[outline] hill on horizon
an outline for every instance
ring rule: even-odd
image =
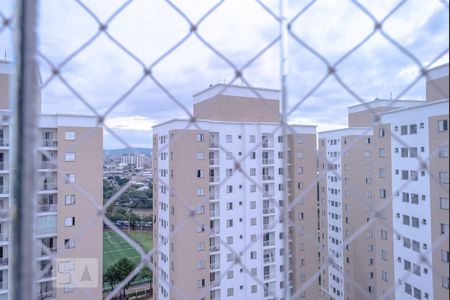
[[[105,149],[104,152],[104,156],[120,156],[123,154],[129,154],[136,153],[143,154],[149,156],[151,156],[152,153],[152,149],[150,148],[125,148],[121,149]]]

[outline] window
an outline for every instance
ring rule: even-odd
[[[205,225],[203,224],[198,224],[197,227],[197,233],[201,233],[205,231]]]
[[[299,151],[298,153],[297,151],[297,158],[299,159],[303,159],[304,157],[303,152]]]
[[[252,260],[257,258],[257,254],[256,251],[252,251],[250,254],[250,257]]]
[[[234,295],[233,288],[228,288],[227,291],[227,296],[230,297]]]
[[[401,148],[401,157],[408,157],[408,148]]]
[[[198,188],[197,191],[197,196],[204,196],[205,194],[204,188]]]
[[[448,263],[449,261],[449,251],[442,249],[441,250],[441,261],[446,262],[444,263]]]
[[[252,193],[256,192],[256,185],[250,185],[250,192]]]
[[[386,190],[384,189],[380,189],[380,197],[381,199],[385,199],[386,197]]]
[[[439,157],[444,158],[448,158],[448,145],[442,145],[444,146],[439,146]]]
[[[205,207],[204,205],[200,205],[197,209],[197,214],[200,215],[204,215],[205,213]]]
[[[250,143],[256,143],[256,136],[254,135],[250,135],[249,139],[250,141]]]
[[[65,131],[65,140],[74,140],[76,139],[76,135],[74,131]]]
[[[410,296],[412,293],[412,286],[410,284],[406,283],[404,285],[404,289],[405,293],[409,294]]]
[[[409,172],[406,170],[402,170],[402,180],[408,180],[409,178]]]
[[[204,152],[197,152],[196,155],[196,159],[199,160],[204,160]]]
[[[204,178],[204,170],[197,170],[197,178]]]
[[[411,240],[409,238],[403,237],[403,246],[406,248],[410,249],[411,247]]]
[[[410,217],[406,215],[403,215],[403,224],[406,225],[410,225]]]
[[[409,193],[407,193],[403,192],[402,195],[402,201],[408,203],[409,203]]]
[[[381,258],[385,261],[389,260],[387,258],[387,251],[383,249],[381,251]]]
[[[408,134],[408,127],[407,125],[403,125],[402,127],[401,125],[401,135],[405,135]]]
[[[410,173],[410,180],[413,181],[417,181],[418,179],[418,171],[411,170]]]
[[[226,143],[232,143],[232,135],[226,135]]]
[[[232,279],[234,276],[234,274],[232,270],[230,271],[228,271],[227,274],[227,279]]]
[[[66,184],[70,184],[75,183],[75,174],[65,174],[65,182]]]
[[[448,172],[439,172],[439,182],[444,184],[448,184],[449,182]]]
[[[73,239],[65,239],[64,241],[64,245],[66,249],[71,249],[75,248],[75,240]]]
[[[70,227],[75,226],[75,217],[66,217],[64,220],[64,226],[66,227]]]
[[[413,147],[409,149],[410,155],[410,157],[417,157],[418,155],[418,151],[417,147]]]
[[[200,133],[196,135],[196,141],[199,142],[203,142],[204,140],[205,135],[201,133]]]
[[[366,158],[370,158],[371,156],[371,151],[365,151],[364,155],[365,155]]]
[[[226,160],[232,160],[233,158],[232,152],[226,152]]]
[[[232,236],[228,236],[227,239],[227,244],[233,244],[233,237]]]
[[[388,273],[386,271],[382,271],[382,280],[386,282],[388,282]]]
[[[233,186],[229,185],[227,186],[226,187],[226,193],[232,193],[233,191]]]
[[[205,287],[206,281],[205,279],[201,279],[199,280],[198,281],[198,288],[202,288]]]
[[[383,128],[379,128],[379,137],[381,138],[385,136],[385,129]]]
[[[251,293],[257,293],[257,285],[252,285],[251,288]]]
[[[380,158],[384,158],[386,155],[386,153],[385,148],[379,148],[379,156]]]
[[[232,219],[228,219],[226,222],[226,227],[233,227],[233,220]]]
[[[250,168],[250,176],[256,176],[256,168]]]
[[[442,276],[442,287],[446,289],[449,289],[449,277],[445,276]]]
[[[205,268],[205,262],[204,260],[201,260],[197,261],[197,269],[198,269],[200,270]]]
[[[200,252],[205,250],[205,244],[204,242],[200,242],[198,243],[197,244],[197,251]]]
[[[226,202],[226,209],[228,210],[232,210],[233,208],[233,203],[232,202],[228,202],[227,204]]]
[[[411,203],[414,204],[418,204],[419,200],[419,195],[417,194],[412,193],[411,196]]]
[[[414,297],[417,299],[422,299],[421,292],[422,291],[414,287]]]
[[[448,234],[448,228],[449,230],[448,226],[450,225],[441,223],[440,226],[440,231],[442,235],[444,234]]]
[[[386,240],[387,240],[387,230],[381,229],[381,239]]]
[[[442,198],[441,196],[440,201],[440,208],[442,209],[449,210],[449,199],[447,198]]]
[[[74,291],[74,284],[72,283],[67,283],[69,284],[64,284],[64,293],[73,293]]]
[[[438,131],[440,132],[447,131],[448,129],[448,120],[438,120]]]
[[[382,168],[380,168],[379,171],[379,178],[386,178],[386,169]]]
[[[420,242],[416,241],[417,240],[412,240],[412,246],[411,248],[413,251],[420,252]]]
[[[419,228],[419,218],[415,217],[411,217],[411,221],[412,221],[411,225],[416,228]]]
[[[411,124],[410,127],[410,134],[417,134],[417,124]]]
[[[73,205],[75,204],[75,200],[76,196],[74,195],[65,195],[64,200],[64,204],[67,205]]]

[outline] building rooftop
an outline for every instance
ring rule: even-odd
[[[201,102],[219,95],[228,96],[242,97],[260,99],[275,100],[279,101],[280,97],[280,91],[278,90],[261,88],[232,85],[219,83],[211,86],[204,90],[193,95],[194,100],[194,104]]]

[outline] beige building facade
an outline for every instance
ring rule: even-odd
[[[40,299],[86,299],[88,294],[97,300],[102,298],[103,248],[103,220],[98,217],[97,210],[102,204],[103,139],[102,128],[97,127],[97,118],[72,115],[39,114],[38,144],[37,162],[38,170],[38,185],[36,227],[36,245],[37,269],[39,273],[36,290]],[[0,66],[0,112],[3,117],[0,129],[0,208],[9,209],[10,193],[10,170],[12,129],[9,122],[11,115],[9,108],[9,89],[12,72],[11,63],[1,61]],[[10,247],[9,240],[11,229],[7,221],[1,221],[0,226],[0,299],[9,299],[8,287]],[[73,279],[68,280],[64,274],[71,274]]]
[[[349,108],[349,128],[319,133],[319,181],[321,264],[326,265],[321,274],[321,297],[328,299],[360,299],[367,298],[400,299],[448,299],[448,258],[448,112],[448,77],[448,64],[429,70],[427,84],[427,101],[408,101],[376,100]],[[421,259],[423,255],[428,260],[424,263]]]
[[[154,240],[157,251],[152,259],[157,275],[154,282],[155,299],[267,299],[282,298],[285,292],[296,293],[298,299],[318,299],[318,281],[308,282],[318,270],[317,250],[317,209],[315,181],[316,157],[316,130],[314,126],[293,125],[285,138],[279,127],[279,91],[258,89],[256,96],[251,89],[236,86],[216,85],[194,96],[194,108],[195,126],[187,120],[173,120],[154,127],[153,147],[154,200]],[[279,219],[283,206],[290,210],[290,225],[287,233]],[[292,269],[285,265],[286,254],[290,265]]]

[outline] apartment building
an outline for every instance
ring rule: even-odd
[[[89,293],[95,299],[102,298],[102,234],[103,230],[102,219],[98,218],[96,206],[102,206],[102,156],[103,144],[102,129],[98,127],[96,118],[84,116],[40,113],[38,121],[38,185],[36,231],[36,245],[37,269],[39,273],[36,290],[38,299],[85,299]],[[18,151],[11,149],[12,129],[10,125],[11,113],[9,109],[9,85],[13,71],[11,63],[0,60],[0,113],[1,117],[0,132],[0,209],[8,209],[10,204],[11,151]],[[8,299],[8,279],[11,266],[9,258],[11,229],[7,220],[1,220],[0,225],[0,299]],[[57,280],[62,273],[71,274],[71,280],[64,276],[66,283]],[[86,290],[78,286],[84,281]],[[38,247],[41,242],[46,248]],[[87,267],[80,272],[79,267]],[[87,277],[77,279],[78,275]]]
[[[321,263],[328,266],[321,273],[322,298],[337,299],[385,298],[392,299],[448,299],[448,108],[448,64],[429,71],[427,85],[427,101],[408,101],[376,100],[349,108],[349,128],[319,133],[319,184]],[[423,263],[420,255],[424,255],[429,263]]]
[[[156,252],[152,260],[155,268],[154,293],[156,299],[283,299],[285,292],[295,294],[298,299],[317,299],[319,290],[314,274],[318,271],[317,242],[316,137],[316,126],[292,125],[285,136],[279,126],[279,90],[256,89],[258,97],[250,88],[218,84],[194,95],[194,109],[195,125],[186,120],[172,120],[154,127],[153,145],[154,203],[154,240]],[[287,232],[279,217],[284,207],[289,209],[289,224]],[[306,284],[312,277],[313,283]]]

